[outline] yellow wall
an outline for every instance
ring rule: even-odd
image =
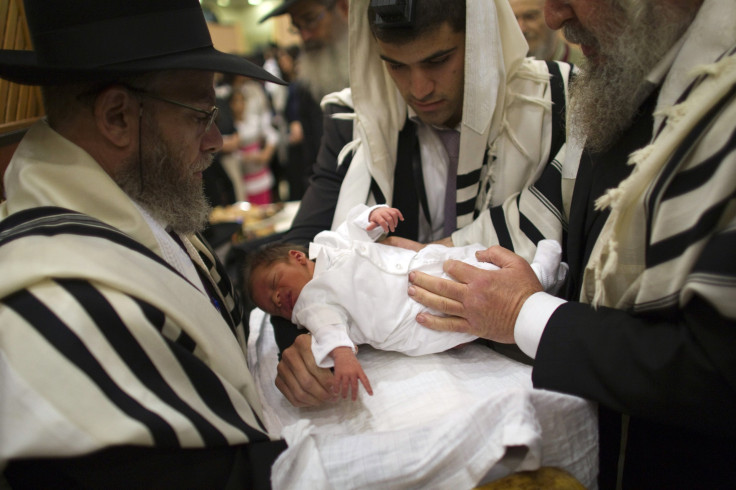
[[[260,24],[257,21],[280,4],[280,0],[265,0],[259,5],[250,5],[244,0],[230,0],[230,4],[226,6],[218,5],[217,0],[203,0],[201,4],[218,18],[219,25],[210,25],[214,44],[219,49],[229,52],[246,55],[258,51],[270,42],[274,42],[280,45],[287,45],[299,43],[299,37],[288,32],[290,20],[288,15],[271,18]]]

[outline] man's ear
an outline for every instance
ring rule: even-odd
[[[137,141],[138,129],[140,122],[140,102],[136,97],[123,87],[119,86],[111,86],[102,91],[95,100],[94,111],[95,122],[101,134],[105,136],[112,145],[121,148],[128,146]]]
[[[295,259],[300,265],[303,265],[307,263],[307,259],[306,254],[300,251],[296,250],[289,250],[289,255]]]

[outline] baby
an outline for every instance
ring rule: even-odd
[[[368,344],[378,349],[398,351],[413,356],[439,352],[473,341],[478,337],[463,333],[435,331],[417,324],[416,314],[428,310],[407,295],[409,272],[416,270],[447,278],[442,269],[445,260],[456,259],[480,268],[497,269],[496,265],[477,261],[474,253],[485,248],[481,246],[451,247],[428,245],[417,252],[410,250],[374,243],[384,232],[393,231],[403,218],[399,210],[381,205],[372,207],[359,205],[350,212],[346,221],[335,231],[324,231],[317,235],[307,251],[303,246],[276,243],[251,254],[246,265],[244,282],[254,304],[267,313],[288,319],[312,334],[312,351],[319,367],[334,367],[335,391],[345,399],[350,391],[356,400],[359,380],[370,395],[373,390],[356,356],[357,345]],[[567,270],[566,264],[561,263],[561,247],[556,241],[544,240],[539,245],[532,267],[546,291],[561,284]]]

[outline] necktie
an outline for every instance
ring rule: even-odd
[[[437,128],[436,132],[443,144],[447,152],[449,161],[445,194],[443,238],[451,235],[451,233],[456,230],[457,223],[456,208],[456,187],[459,149],[460,133],[453,129],[441,130]]]

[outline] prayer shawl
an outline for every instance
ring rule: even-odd
[[[31,128],[16,151],[4,178],[9,198],[0,208],[0,262],[3,272],[0,295],[0,468],[12,457],[66,457],[85,454],[115,445],[179,448],[217,447],[269,439],[260,423],[261,407],[245,360],[240,306],[223,269],[210,248],[196,236],[184,237],[199,254],[192,261],[212,287],[220,312],[210,299],[163,260],[155,237],[133,203],[87,153],[51,129],[44,120]]]
[[[481,209],[502,203],[504,199],[532,181],[549,160],[553,125],[552,97],[547,63],[525,58],[528,47],[506,0],[479,0],[467,2],[465,82],[457,183],[457,226],[462,227],[472,222]],[[349,15],[351,88],[325,96],[322,106],[332,103],[354,108],[354,112],[332,116],[352,120],[354,140],[343,149],[338,158],[338,164],[351,161],[341,188],[332,227],[336,228],[357,203],[375,204],[370,192],[371,180],[375,181],[390,206],[393,194],[398,136],[408,117],[408,108],[379,57],[379,51],[367,21],[367,0],[352,1]],[[566,98],[569,65],[554,63],[563,81],[562,99]]]
[[[705,0],[693,23],[677,46],[674,61],[661,86],[655,117],[654,136],[651,144],[632,154],[629,163],[635,166],[629,177],[598,200],[598,207],[610,206],[611,213],[596,243],[585,271],[580,301],[637,312],[675,313],[695,295],[703,297],[727,318],[736,319],[736,266],[733,259],[736,248],[736,152],[736,35],[732,23],[736,15],[736,5],[730,0]],[[498,243],[528,258],[532,256],[535,245],[541,237],[563,240],[577,161],[559,159],[548,166],[536,183],[482,216],[485,223],[453,233],[453,241],[464,243],[482,233],[493,243]]]

